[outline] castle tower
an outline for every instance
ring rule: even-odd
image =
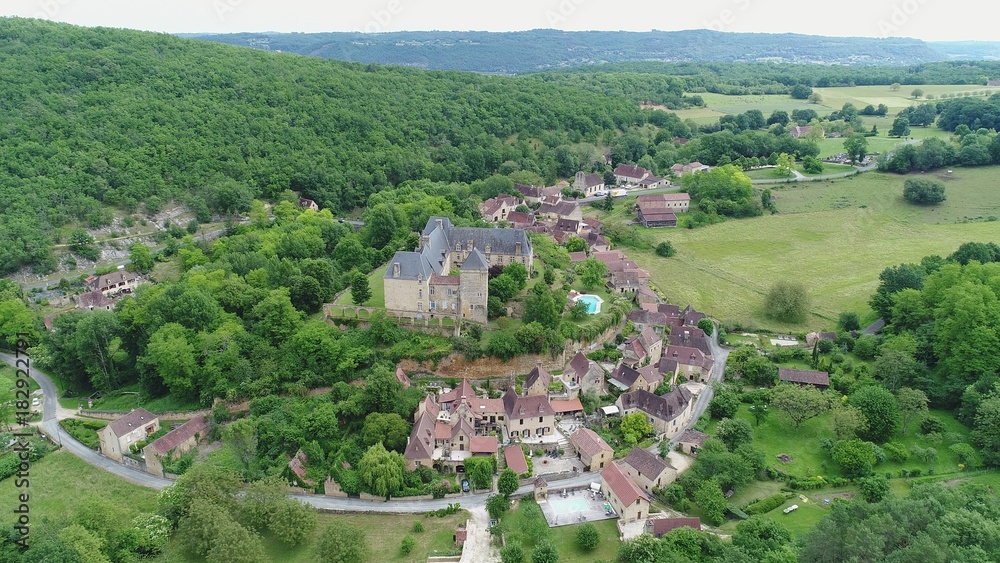
[[[461,318],[481,323],[487,323],[488,275],[488,264],[484,255],[477,249],[473,248],[463,263],[460,269],[460,288],[459,292],[461,313]]]

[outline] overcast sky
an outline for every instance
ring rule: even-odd
[[[914,37],[926,40],[1000,40],[994,18],[982,12],[990,3],[955,0],[842,0],[821,3],[798,0],[704,0],[700,1],[610,0],[325,0],[22,0],[3,0],[0,15],[36,17],[88,26],[109,26],[174,33],[203,32],[279,31],[284,32],[438,30],[472,30],[505,31],[547,28],[570,30],[628,30],[632,31],[702,29],[747,32],[799,33],[837,36]]]

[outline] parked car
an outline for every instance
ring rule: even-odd
[[[39,398],[38,397],[34,397],[32,401],[32,406],[39,406],[40,402]]]
[[[784,514],[787,514],[799,508],[797,504],[794,504],[790,506],[783,510]]]
[[[463,479],[461,483],[462,491],[464,492],[468,492],[470,491],[470,487],[469,482],[467,479]]]

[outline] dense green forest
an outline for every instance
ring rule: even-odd
[[[48,247],[64,235],[60,229],[75,222],[97,227],[111,221],[111,205],[128,212],[153,212],[170,199],[188,204],[204,222],[214,213],[224,215],[246,210],[254,197],[272,198],[289,188],[341,213],[364,205],[371,193],[411,179],[467,182],[488,177],[496,171],[527,170],[554,181],[557,171],[554,147],[584,142],[599,143],[607,133],[644,122],[644,113],[632,102],[570,85],[562,86],[543,79],[509,78],[353,64],[256,51],[159,34],[100,28],[83,28],[34,20],[4,19],[0,21],[0,62],[3,166],[0,175],[0,275],[30,264],[43,273],[56,267]]]
[[[538,29],[527,31],[499,33],[476,31],[409,31],[386,33],[283,33],[188,34],[205,40],[356,62],[402,65],[429,69],[470,71],[497,74],[517,74],[555,68],[635,61],[701,62],[772,61],[829,65],[909,65],[948,60],[949,56],[925,42],[910,38],[825,37],[797,34],[729,33],[707,30],[631,32],[613,31],[568,32],[554,29]]]

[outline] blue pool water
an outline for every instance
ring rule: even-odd
[[[590,510],[590,506],[586,499],[582,498],[570,498],[566,499],[556,498],[549,497],[549,503],[554,513],[558,515],[568,514]]]
[[[587,304],[587,314],[596,314],[600,312],[600,308],[603,301],[599,296],[586,294],[576,297],[575,300],[578,301],[583,302]]]

